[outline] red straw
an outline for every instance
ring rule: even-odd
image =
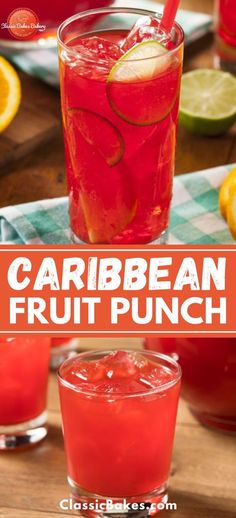
[[[179,6],[180,0],[166,0],[166,1],[162,18],[160,24],[160,28],[163,29],[166,33],[170,33],[173,26],[177,11]]]

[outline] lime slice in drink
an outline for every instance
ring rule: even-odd
[[[180,108],[180,114],[179,119],[181,124],[188,130],[198,134],[209,136],[215,136],[223,134],[232,126],[236,119],[236,79],[231,74],[216,70],[200,69],[185,73],[182,78]]]
[[[158,42],[154,40],[148,40],[135,45],[122,56],[111,69],[107,82],[107,97],[114,112],[128,123],[140,126],[150,125],[158,122],[165,118],[171,110],[176,99],[177,93],[177,85],[179,81],[179,76],[175,67],[172,80],[171,89],[166,82],[166,73],[172,70],[172,60],[166,48]]]
[[[113,67],[110,73],[108,80],[112,81],[127,82],[132,82],[149,80],[151,79],[161,72],[167,69],[169,65],[169,57],[164,56],[168,52],[166,48],[158,42],[154,40],[148,40],[137,44],[125,53],[117,62]],[[160,60],[160,56],[164,57]],[[155,58],[159,57],[159,59],[159,60]]]
[[[71,179],[73,194],[78,203],[83,214],[84,222],[87,232],[88,238],[91,243],[110,243],[115,236],[125,230],[135,215],[137,203],[135,191],[129,170],[124,161],[120,160],[122,146],[117,147],[119,142],[119,132],[105,119],[96,114],[82,109],[76,108],[67,112],[67,139],[72,169]],[[87,127],[90,122],[91,126]]]
[[[125,146],[123,138],[118,129],[106,118],[89,110],[78,108],[73,108],[68,111],[69,119],[77,127],[88,144],[95,147],[97,151],[105,160],[109,166],[114,166],[119,163],[123,156]]]
[[[123,231],[133,218],[135,214],[136,208],[135,204],[129,208],[122,201],[119,206],[114,201],[114,209],[106,210],[105,208],[106,200],[100,196],[95,196],[93,191],[82,187],[79,197],[80,203],[82,209],[88,235],[89,242],[93,244],[103,244],[110,243],[114,237]]]

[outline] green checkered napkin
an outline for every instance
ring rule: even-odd
[[[172,205],[169,238],[169,244],[229,244],[234,242],[229,232],[227,225],[221,216],[218,209],[218,190],[228,172],[234,165],[214,168],[190,174],[179,176],[174,179],[174,193]],[[8,207],[0,210],[0,239],[2,243],[9,244],[68,244],[70,240],[68,226],[68,198],[58,198]]]
[[[30,75],[34,76],[55,87],[57,87],[59,83],[58,72],[58,60],[56,48],[42,49],[38,50],[30,50],[18,53],[11,54],[9,50],[7,52],[7,57],[21,70]],[[207,14],[183,10],[179,10],[177,17],[177,20],[182,27],[185,33],[185,43],[188,44],[202,36],[209,31],[212,21],[212,17]],[[135,4],[135,8],[141,8],[151,10],[158,12],[162,12],[163,8],[163,4],[158,4],[152,0],[136,0]],[[116,7],[134,7],[134,3],[133,0],[116,0],[113,5]],[[0,53],[6,53],[6,49],[0,48]]]

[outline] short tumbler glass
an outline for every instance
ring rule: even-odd
[[[0,338],[0,446],[0,450],[14,449],[20,447],[26,447],[34,444],[42,440],[47,434],[47,421],[46,402],[48,378],[50,351],[50,338],[29,338],[17,337],[15,338]]]
[[[76,502],[104,503],[111,497],[113,504],[125,501],[145,504],[148,509],[151,504],[162,505],[167,501],[167,485],[170,469],[176,418],[180,387],[181,369],[175,361],[167,356],[150,351],[127,351],[127,353],[138,353],[142,359],[152,362],[154,368],[166,368],[171,375],[171,381],[166,382],[160,381],[159,386],[154,388],[149,382],[144,392],[121,393],[87,391],[78,385],[68,382],[67,376],[75,373],[76,361],[89,362],[102,359],[112,351],[84,352],[63,363],[59,370],[59,383],[64,437],[68,470],[68,482]],[[105,515],[101,510],[94,514]]]

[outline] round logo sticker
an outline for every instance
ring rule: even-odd
[[[38,27],[39,21],[37,14],[29,8],[19,8],[12,11],[8,17],[7,23],[8,25],[8,29],[10,33],[14,38],[22,40],[25,39],[30,39],[38,31]]]

